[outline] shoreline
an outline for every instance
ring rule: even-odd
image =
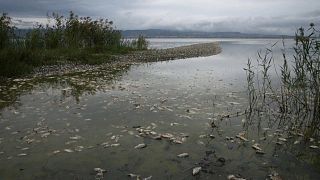
[[[221,48],[218,42],[213,42],[209,43],[204,43],[196,44],[165,49],[153,49],[141,51],[132,52],[128,54],[120,55],[113,55],[109,61],[105,63],[99,65],[79,64],[72,62],[63,62],[60,64],[47,66],[43,66],[35,68],[31,74],[26,77],[31,78],[51,76],[60,75],[64,75],[72,73],[78,73],[85,72],[91,70],[97,70],[103,68],[117,67],[126,66],[134,64],[153,62],[174,60],[198,57],[203,57],[215,55],[221,53]]]

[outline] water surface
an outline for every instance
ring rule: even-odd
[[[104,179],[127,179],[129,173],[137,174],[144,178],[152,176],[152,179],[225,179],[231,174],[238,174],[248,179],[265,179],[271,172],[276,171],[285,179],[320,179],[319,169],[300,159],[306,154],[288,151],[292,145],[276,146],[274,142],[277,136],[269,132],[267,141],[261,142],[266,154],[258,156],[251,147],[253,140],[258,142],[261,135],[250,135],[250,142],[243,142],[237,138],[226,141],[226,137],[234,137],[242,131],[242,122],[245,117],[241,116],[219,122],[219,128],[212,129],[210,123],[225,114],[243,112],[246,107],[246,78],[244,68],[249,57],[254,60],[259,49],[272,46],[276,42],[281,42],[281,40],[258,39],[150,39],[150,48],[167,48],[203,42],[219,41],[222,48],[222,53],[214,56],[135,65],[110,72],[105,70],[50,77],[31,80],[17,80],[11,83],[1,85],[0,145],[0,177],[7,179],[91,179],[98,178],[93,169],[97,167],[105,169]],[[174,143],[168,139],[156,140],[151,137],[168,133],[183,144]],[[192,176],[192,168],[202,165],[203,169],[198,176]],[[308,161],[319,154],[317,150],[308,152]],[[190,157],[178,159],[177,154],[188,153]],[[147,148],[137,149],[133,148],[140,143],[146,144]],[[151,135],[139,134],[143,130],[152,131]],[[280,57],[280,53],[276,50],[275,57]],[[294,42],[287,40],[289,45]]]

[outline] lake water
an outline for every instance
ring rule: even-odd
[[[219,128],[212,129],[210,125],[212,120],[224,114],[243,112],[246,107],[246,78],[244,68],[249,57],[256,59],[258,50],[271,46],[279,42],[275,47],[275,59],[282,57],[276,47],[281,47],[281,40],[259,39],[150,39],[150,48],[167,48],[204,42],[219,41],[222,48],[222,53],[214,56],[134,65],[113,71],[110,76],[110,70],[91,71],[63,76],[57,76],[28,80],[17,80],[1,85],[0,108],[0,179],[88,179],[103,178],[95,173],[94,168],[102,168],[107,170],[103,179],[130,179],[129,173],[140,175],[141,179],[152,176],[152,179],[226,179],[229,174],[239,175],[248,179],[264,179],[275,170],[284,179],[320,179],[318,150],[290,151],[292,144],[288,143],[278,147],[274,142],[277,137],[271,132],[264,132],[268,139],[260,143],[266,154],[258,156],[252,148],[253,140],[257,143],[263,134],[248,136],[249,142],[243,142],[237,138],[231,139],[225,137],[234,137],[242,131],[243,116],[236,117],[219,122]],[[196,176],[191,175],[194,167],[202,167],[202,171]],[[190,157],[182,158],[176,157],[182,153],[188,153]],[[146,148],[138,149],[134,147],[143,143]],[[290,40],[285,40],[289,47],[294,43]],[[162,134],[162,140],[153,139]],[[275,60],[276,65],[282,62]]]

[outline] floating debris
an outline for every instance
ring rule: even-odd
[[[148,145],[144,144],[139,144],[133,148],[137,149],[141,149],[146,147]]]
[[[294,143],[295,145],[300,143],[300,141],[295,141]]]
[[[182,158],[190,157],[189,156],[189,154],[187,153],[184,153],[177,155],[177,157]]]
[[[193,167],[192,174],[194,176],[198,174],[199,174],[200,170],[201,172],[202,167],[195,167],[194,169]]]

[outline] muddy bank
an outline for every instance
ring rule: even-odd
[[[221,49],[218,42],[214,42],[212,43],[207,43],[197,44],[166,49],[153,49],[144,51],[134,52],[129,54],[112,56],[110,61],[109,59],[107,63],[100,65],[95,65],[77,64],[70,62],[63,63],[58,65],[46,66],[40,67],[35,69],[32,75],[34,77],[44,76],[59,75],[71,73],[82,72],[102,68],[108,68],[126,66],[132,64],[148,62],[165,61],[169,60],[190,58],[197,57],[202,57],[214,55],[221,53]]]

